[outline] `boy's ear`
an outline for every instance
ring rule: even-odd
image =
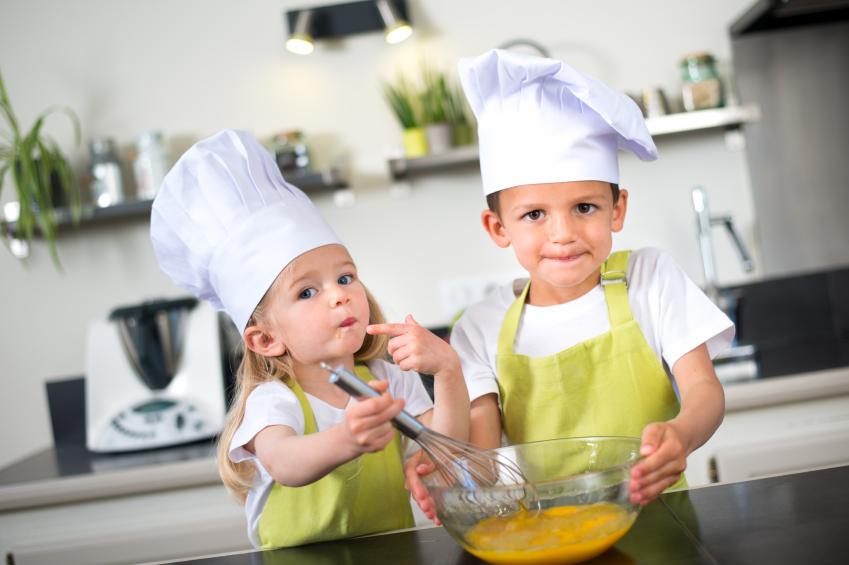
[[[247,348],[256,353],[265,357],[277,357],[283,355],[286,350],[285,346],[273,333],[264,331],[262,327],[258,325],[254,325],[247,328],[244,333],[244,337]]]
[[[618,232],[622,230],[624,223],[627,207],[628,191],[624,189],[620,189],[619,197],[617,202],[613,208],[612,232]]]
[[[481,219],[483,226],[491,238],[499,247],[504,248],[509,247],[511,243],[501,220],[495,212],[487,209],[482,212]]]

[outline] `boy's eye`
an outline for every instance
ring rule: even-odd
[[[343,275],[337,280],[338,284],[343,285],[347,285],[352,283],[354,278],[350,275]]]
[[[316,289],[312,288],[307,288],[302,291],[299,296],[300,299],[308,299],[315,295],[317,293]]]
[[[596,207],[591,204],[583,203],[578,205],[577,205],[576,209],[578,213],[583,214],[587,214],[594,210]]]
[[[544,214],[541,210],[535,210],[526,214],[525,217],[533,221],[534,221],[538,220],[542,218]]]

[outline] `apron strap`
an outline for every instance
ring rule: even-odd
[[[518,328],[523,306],[526,300],[530,285],[530,279],[522,293],[513,303],[508,309],[501,327],[497,349],[497,354],[513,354],[513,344]]]
[[[626,278],[626,272],[630,251],[621,251],[611,254],[606,262],[601,267],[600,283],[604,290],[611,327],[617,326],[633,320],[627,292],[628,282]]]
[[[316,433],[317,428],[315,422],[314,414],[302,388],[295,380],[291,380],[287,385],[295,394],[298,399],[304,415],[305,423],[304,435]],[[365,364],[361,365],[357,364],[355,367],[355,374],[362,380],[366,382],[375,379]]]

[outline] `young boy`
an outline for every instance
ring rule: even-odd
[[[629,150],[645,161],[657,159],[657,151],[637,105],[625,95],[559,61],[496,50],[459,62],[463,88],[478,120],[483,185],[489,209],[482,213],[483,226],[499,248],[512,246],[518,260],[531,277],[497,289],[491,296],[469,308],[453,328],[451,343],[459,353],[472,402],[471,441],[491,449],[502,445],[502,431],[510,444],[568,437],[601,436],[641,437],[644,460],[633,468],[630,490],[633,502],[647,504],[667,488],[683,488],[687,455],[704,443],[717,429],[724,416],[724,394],[710,360],[732,342],[734,325],[696,286],[668,254],[655,248],[611,254],[612,233],[622,230],[629,192],[619,189],[617,150]],[[428,517],[436,512],[410,471],[427,469],[416,456],[408,465],[408,484]]]

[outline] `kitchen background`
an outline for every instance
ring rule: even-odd
[[[354,208],[336,208],[329,190],[309,195],[350,249],[364,279],[394,321],[410,313],[428,327],[447,325],[451,318],[439,296],[441,282],[520,270],[512,252],[493,246],[478,222],[485,205],[478,168],[471,166],[413,179],[409,198],[392,198],[386,151],[401,144],[401,129],[381,96],[379,82],[425,57],[454,76],[459,57],[477,54],[519,37],[535,40],[552,54],[628,93],[659,86],[669,93],[678,92],[681,56],[696,51],[711,51],[726,76],[730,73],[731,45],[727,28],[751,5],[751,0],[680,1],[474,0],[407,0],[414,37],[390,46],[379,32],[317,43],[315,52],[305,58],[286,51],[285,10],[323,4],[309,0],[236,2],[191,0],[134,2],[110,0],[1,0],[0,9],[0,67],[16,114],[27,128],[43,109],[59,102],[75,109],[82,123],[83,143],[75,148],[70,124],[60,115],[49,119],[45,130],[57,139],[80,177],[89,164],[88,141],[99,136],[115,137],[123,151],[133,147],[138,131],[162,130],[173,161],[191,144],[224,128],[244,128],[264,141],[277,132],[300,128],[308,137],[314,163],[320,168],[341,161],[357,200]],[[86,329],[92,318],[105,317],[114,306],[184,294],[159,269],[150,243],[148,217],[143,216],[62,231],[57,245],[65,273],[58,273],[42,240],[35,239],[27,267],[3,250],[0,260],[0,468],[50,446],[52,442],[44,381],[83,373]],[[728,148],[722,129],[657,137],[660,161],[648,164],[621,153],[621,185],[632,193],[626,229],[613,240],[617,249],[657,246],[668,250],[698,284],[703,278],[691,191],[698,184],[708,191],[712,211],[729,212],[757,267],[744,274],[728,237],[716,231],[714,253],[720,285],[757,281],[762,263],[744,148]],[[14,189],[8,180],[0,204],[12,200]]]

